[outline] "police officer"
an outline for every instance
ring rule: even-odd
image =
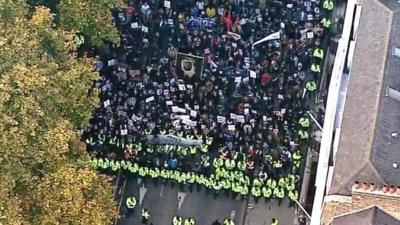
[[[183,220],[181,216],[175,215],[172,220],[172,225],[183,225]]]
[[[141,210],[141,220],[143,224],[147,224],[150,217],[150,213],[148,209],[144,208]]]
[[[271,222],[271,225],[279,225],[279,223],[278,219],[274,218],[273,218]]]
[[[316,88],[317,90],[317,85],[315,81],[314,80],[311,80],[307,81],[307,82],[305,86],[305,88],[307,92],[307,96],[309,99],[313,97],[315,94]]]
[[[195,221],[194,218],[190,217],[188,219],[187,217],[184,221],[184,225],[195,225]]]
[[[132,196],[128,197],[127,196],[126,202],[127,212],[126,217],[128,217],[129,218],[131,214],[133,214],[135,206],[136,206],[137,202],[136,198]]]
[[[223,225],[235,225],[235,222],[230,218],[226,218],[223,223]]]

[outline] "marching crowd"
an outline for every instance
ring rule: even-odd
[[[235,195],[282,199],[286,197],[297,200],[302,160],[306,153],[310,137],[312,122],[307,113],[311,108],[317,90],[325,55],[323,44],[332,23],[329,16],[334,7],[333,0],[273,1],[247,0],[143,0],[129,2],[129,7],[122,9],[116,8],[112,11],[114,24],[121,35],[121,46],[108,45],[100,53],[96,67],[100,74],[100,79],[93,82],[93,88],[100,89],[101,106],[94,111],[89,125],[82,134],[82,138],[87,144],[88,150],[93,156],[94,165],[104,171],[116,171],[121,169],[132,174],[189,186],[205,187],[218,193],[224,191],[229,195]],[[173,135],[179,141],[167,144],[157,144],[157,140],[166,135]],[[180,140],[201,140],[199,145],[181,145]],[[155,142],[149,142],[147,136],[155,136]],[[266,41],[256,42],[266,37]]]

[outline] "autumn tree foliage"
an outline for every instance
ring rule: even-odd
[[[35,7],[33,14],[29,13],[25,0],[0,0],[0,198],[0,224],[8,225],[33,224],[77,224],[107,224],[115,214],[116,206],[112,199],[112,189],[108,178],[89,167],[89,157],[76,132],[77,126],[84,126],[90,115],[92,109],[97,102],[95,94],[89,96],[87,91],[92,81],[97,75],[93,68],[91,58],[77,58],[75,54],[77,47],[74,41],[75,32],[64,30],[54,24],[54,16],[47,7]]]
[[[115,43],[119,43],[119,36],[117,30],[112,24],[111,9],[115,6],[123,6],[123,0],[99,0],[95,1],[89,0],[59,0],[58,8],[59,14],[59,23],[62,28],[68,30],[74,30],[80,32],[90,39],[93,44],[98,46],[105,40],[114,42]]]

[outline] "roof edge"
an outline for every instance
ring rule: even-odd
[[[383,101],[382,95],[384,95],[383,91],[381,91],[385,88],[383,87],[385,74],[385,69],[387,65],[388,54],[390,42],[390,37],[392,33],[392,29],[390,29],[389,34],[389,35],[385,37],[385,42],[386,44],[384,52],[384,66],[380,68],[380,74],[382,74],[382,79],[380,79],[379,91],[377,97],[378,101],[378,105],[375,110],[375,115],[378,115],[379,112],[382,106],[382,99]],[[381,179],[385,181],[382,177],[378,170],[376,168],[373,161],[374,145],[374,144],[376,140],[376,135],[377,131],[379,128],[377,125],[378,121],[378,117],[376,116],[375,116],[373,120],[373,127],[374,125],[373,134],[373,138],[370,144],[370,150],[368,153],[368,162]],[[385,4],[378,0],[379,4],[380,4],[391,14],[390,17],[390,25],[394,24],[393,23],[393,17],[395,13],[386,6]]]

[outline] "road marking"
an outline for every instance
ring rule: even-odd
[[[146,189],[143,185],[143,187],[140,187],[139,191],[140,197],[139,202],[141,206],[142,204],[142,202],[147,191],[147,187]]]
[[[181,207],[184,200],[186,196],[186,193],[184,192],[178,192],[178,197],[177,195],[178,201],[178,209],[179,211]]]
[[[236,215],[236,211],[234,210],[232,210],[230,216],[231,219],[234,220]]]
[[[162,197],[164,189],[164,185],[162,185],[160,191],[160,197]]]

